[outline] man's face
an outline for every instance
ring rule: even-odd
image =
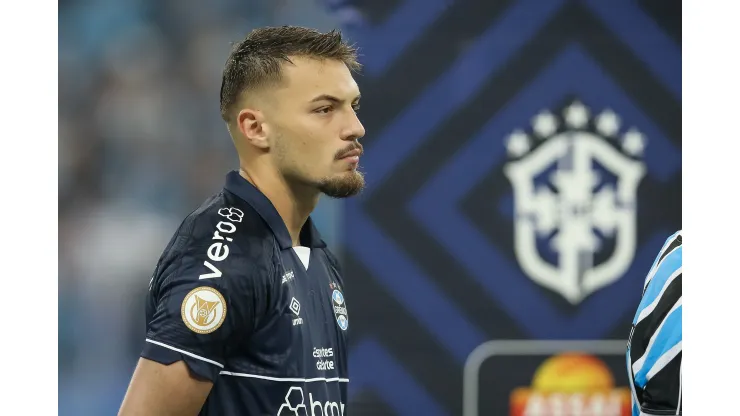
[[[274,91],[273,110],[266,114],[266,121],[271,125],[270,144],[279,170],[291,182],[312,187],[329,196],[340,198],[355,195],[365,186],[362,173],[358,171],[359,157],[362,153],[362,147],[358,141],[366,133],[355,112],[359,104],[359,89],[346,65],[341,61],[291,57],[294,64],[283,65],[284,82]]]

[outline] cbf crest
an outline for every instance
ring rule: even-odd
[[[578,304],[590,294],[620,279],[631,265],[636,251],[637,235],[636,211],[638,187],[647,170],[641,158],[646,142],[644,135],[636,129],[622,125],[619,115],[609,109],[591,109],[579,101],[574,101],[559,111],[545,110],[533,117],[530,130],[515,130],[505,142],[511,159],[503,169],[513,188],[515,217],[514,232],[514,249],[520,268],[536,283],[561,295],[572,304]]]

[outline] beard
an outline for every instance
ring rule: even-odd
[[[301,171],[291,167],[281,169],[282,176],[290,183],[304,187],[311,188],[329,197],[338,199],[351,197],[360,193],[363,189],[365,185],[365,181],[363,173],[358,170],[353,170],[321,179],[313,179]]]
[[[332,198],[337,198],[337,199],[350,197],[358,194],[361,192],[365,185],[364,175],[358,170],[353,170],[338,177],[328,178],[318,182],[317,189],[322,193]]]
[[[275,144],[275,153],[279,168],[284,177],[290,182],[313,188],[329,197],[338,199],[350,197],[359,194],[365,186],[365,181],[363,173],[356,169],[320,179],[312,178],[306,173],[306,168],[294,163],[289,151],[288,144],[284,139],[283,134],[278,134]],[[363,148],[358,144],[350,145],[350,149],[344,149],[337,154],[338,157],[355,147]]]

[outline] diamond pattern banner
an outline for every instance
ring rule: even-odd
[[[536,391],[548,368],[575,361],[582,380],[607,380],[614,388],[600,396],[581,396],[582,407],[611,403],[603,412],[622,410],[625,380],[614,357],[620,341],[626,338],[645,274],[665,238],[681,227],[681,83],[680,6],[656,1],[434,1],[400,0],[356,3],[371,20],[348,33],[359,47],[366,70],[359,80],[363,95],[362,119],[367,131],[362,162],[368,183],[367,191],[346,203],[343,257],[353,322],[352,333],[350,407],[351,414],[444,415],[524,414],[531,408],[547,409],[557,398]],[[464,399],[464,371],[480,348],[493,342],[532,346],[533,354],[483,365],[475,399]],[[579,355],[537,347],[549,342],[594,348]],[[598,342],[612,342],[605,353]]]

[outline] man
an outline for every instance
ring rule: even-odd
[[[682,234],[680,230],[670,237],[665,243],[647,276],[644,286],[642,299],[634,319],[627,350],[627,367],[632,389],[632,416],[673,415],[680,415],[682,411],[681,363],[682,359]]]
[[[362,174],[357,170],[362,148],[358,141],[366,132],[357,117],[360,95],[351,71],[359,69],[355,51],[334,31],[324,34],[305,28],[285,27],[255,30],[235,46],[224,68],[220,109],[239,155],[240,169],[227,175],[225,187],[185,219],[162,254],[151,281],[148,295],[146,344],[121,407],[119,415],[301,415],[332,416],[345,414],[347,398],[347,332],[349,324],[343,281],[337,261],[326,247],[309,217],[321,194],[341,198],[357,194],[365,186]]]

